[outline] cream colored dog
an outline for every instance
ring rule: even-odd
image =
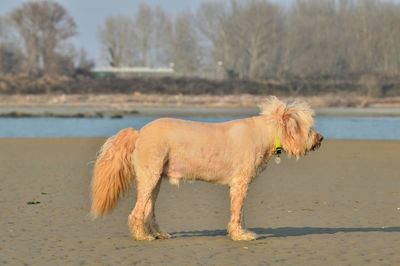
[[[137,200],[128,222],[133,238],[137,240],[153,240],[157,238],[168,238],[169,234],[161,232],[155,220],[154,206],[160,188],[161,178],[168,178],[171,183],[177,184],[182,180],[199,180],[226,185],[230,188],[231,204],[231,215],[228,227],[228,233],[233,240],[254,240],[257,235],[242,228],[240,219],[243,204],[249,184],[265,167],[270,158],[275,155],[280,146],[287,154],[299,157],[319,147],[323,137],[313,129],[313,113],[307,104],[300,102],[285,103],[272,96],[261,107],[261,115],[222,123],[204,123],[166,118],[158,119],[146,125],[139,131],[128,128],[109,138],[100,150],[94,169],[92,184],[92,204],[91,211],[94,216],[106,215],[115,205],[118,199],[129,187],[132,181],[136,180]]]

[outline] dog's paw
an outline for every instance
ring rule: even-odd
[[[133,238],[134,240],[139,241],[152,241],[156,239],[154,236],[146,234],[147,235],[134,235]]]
[[[171,238],[171,235],[165,232],[159,231],[155,234],[156,239],[167,239]]]
[[[232,240],[237,241],[252,241],[256,239],[257,237],[258,236],[254,233],[250,231],[246,230],[240,230],[235,233],[230,233],[230,236]]]

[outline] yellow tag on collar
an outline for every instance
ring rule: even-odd
[[[282,152],[282,148],[278,134],[278,132],[276,132],[274,140],[275,149],[275,153],[277,156],[276,155],[275,160],[276,164],[280,164],[281,161],[280,156]]]
[[[274,140],[275,149],[277,153],[280,153],[282,149],[281,143],[278,135],[278,132],[276,132]]]

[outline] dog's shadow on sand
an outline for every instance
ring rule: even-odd
[[[400,233],[400,227],[339,227],[335,228],[335,227],[330,228],[326,227],[281,227],[279,228],[249,228],[249,230],[255,232],[258,236],[257,240],[274,237],[291,237],[313,235],[325,234],[348,233],[364,233],[375,232],[396,233]],[[219,229],[215,230],[205,230],[191,231],[173,232],[172,235],[173,238],[189,237],[205,237],[223,236],[227,235],[227,231],[223,229]]]

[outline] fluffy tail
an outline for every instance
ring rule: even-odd
[[[134,171],[131,158],[135,147],[135,143],[139,133],[130,127],[122,130],[107,140],[100,150],[95,164],[91,187],[92,197],[91,214],[95,217],[102,216],[108,213],[116,204],[119,198],[126,192],[130,185],[134,175]]]

